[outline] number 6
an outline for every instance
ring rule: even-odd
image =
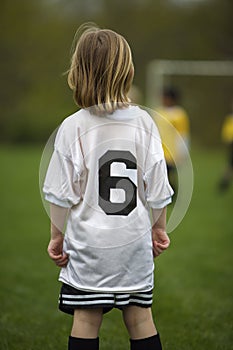
[[[111,151],[107,151],[99,160],[99,170],[98,174],[99,178],[99,205],[107,215],[122,215],[126,216],[136,208],[137,204],[137,186],[133,183],[129,177],[111,176],[110,172],[111,164],[115,162],[124,163],[128,169],[137,169],[136,159],[131,152],[127,151],[121,151],[113,150]],[[122,203],[114,203],[110,201],[110,189],[123,189],[125,192],[125,201]]]

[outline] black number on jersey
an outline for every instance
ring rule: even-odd
[[[108,151],[99,159],[99,205],[107,215],[122,215],[126,216],[136,208],[137,204],[137,186],[133,183],[129,177],[111,176],[111,167],[112,163],[124,163],[127,169],[137,169],[137,165],[136,160],[132,153],[128,151],[121,151],[114,150]],[[125,193],[125,198],[124,202],[119,203],[115,203],[110,201],[110,189],[123,189]]]

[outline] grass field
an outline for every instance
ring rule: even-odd
[[[172,244],[169,250],[156,261],[156,283],[154,297],[153,311],[157,326],[160,332],[165,350],[229,350],[233,349],[233,325],[232,314],[233,280],[232,276],[233,254],[233,229],[232,224],[233,206],[232,202],[233,186],[226,194],[219,194],[216,190],[216,184],[224,164],[224,155],[220,152],[196,151],[192,155],[194,168],[195,182],[193,197],[188,213],[179,227],[171,235]],[[47,257],[46,248],[49,237],[49,221],[41,203],[38,184],[38,169],[42,148],[28,147],[0,147],[1,169],[1,220],[0,271],[1,284],[0,293],[0,350],[65,350],[72,319],[57,310],[57,298],[60,286],[57,280],[58,270]],[[120,311],[115,310],[105,316],[100,335],[101,350],[128,350],[128,336],[122,323]]]

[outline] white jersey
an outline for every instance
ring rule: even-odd
[[[153,273],[154,269],[149,208],[162,208],[171,202],[172,190],[168,182],[166,167],[159,134],[154,122],[147,112],[134,105],[124,109],[119,109],[112,114],[105,117],[96,116],[83,109],[65,119],[59,129],[55,140],[54,151],[48,168],[43,190],[46,200],[59,206],[70,208],[64,239],[64,251],[69,254],[69,264],[61,270],[59,280],[78,289],[83,290],[101,292],[135,292],[151,290],[153,286]]]

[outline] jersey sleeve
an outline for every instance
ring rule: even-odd
[[[146,200],[148,204],[151,208],[159,209],[164,207],[171,203],[172,199],[173,191],[169,183],[167,173],[167,169],[163,151],[160,136],[155,124],[152,129],[145,166],[144,178],[145,188]]]
[[[43,188],[43,192],[47,201],[62,207],[70,208],[80,202],[81,196],[81,185],[80,187],[81,170],[79,164],[80,163],[79,159],[82,158],[78,140],[67,127],[67,125],[62,125],[59,129],[55,140],[54,149],[47,171]]]
[[[80,189],[80,176],[75,170],[72,161],[55,149],[51,158],[49,166],[47,171],[43,189],[44,194],[46,200],[52,203],[62,207],[69,208],[79,203],[81,198]]]
[[[167,206],[172,200],[173,191],[170,185],[168,180],[167,173],[166,164],[164,159],[157,162],[144,174],[144,178],[146,190],[146,200],[149,206],[149,207],[157,209],[163,208]]]

